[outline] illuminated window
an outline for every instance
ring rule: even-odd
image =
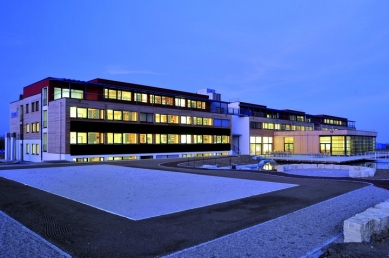
[[[203,125],[203,118],[201,117],[193,117],[194,123],[194,125]]]
[[[213,143],[213,137],[210,135],[204,135],[203,138],[203,143],[205,144],[209,144]]]
[[[104,119],[104,110],[96,109],[92,108],[88,108],[88,119]]]
[[[173,105],[173,99],[172,97],[168,97],[162,96],[162,104],[165,105]]]
[[[86,133],[78,132],[77,135],[77,143],[80,144],[80,143],[82,144],[86,144],[87,142],[87,135]]]
[[[92,132],[88,132],[88,144],[97,144],[104,143],[104,134],[102,133]]]
[[[213,122],[212,124],[212,118],[203,118],[203,125],[212,126]]]
[[[215,135],[214,138],[214,143],[218,143],[218,144],[222,143],[222,136],[220,135]]]
[[[150,96],[150,103],[157,104],[162,104],[162,98],[161,96],[151,95]]]
[[[35,144],[35,154],[38,155],[40,154],[40,145],[39,144]]]
[[[181,143],[186,144],[191,144],[192,140],[191,142],[191,135],[183,135],[179,136],[181,137]]]
[[[181,116],[181,124],[192,124],[192,117],[190,116]]]
[[[152,144],[153,142],[152,134],[140,134],[139,137],[139,143],[144,144]]]
[[[194,135],[194,143],[197,144],[202,144],[203,142],[203,136],[201,135]]]
[[[131,101],[131,92],[125,91],[120,92],[122,93],[122,100],[129,101]]]
[[[168,137],[168,143],[171,144],[178,144],[179,142],[179,135],[177,134],[169,134]]]
[[[40,124],[38,121],[36,124],[36,132],[39,132],[40,130]]]
[[[113,144],[114,142],[114,138],[113,133],[107,133],[107,144]]]
[[[137,134],[133,133],[124,133],[123,136],[123,143],[126,144],[136,144],[137,142]]]
[[[183,98],[175,98],[175,106],[183,107],[187,106],[184,104],[186,104],[186,100]]]
[[[230,144],[230,137],[228,136],[222,136],[222,143],[228,144],[229,142]]]
[[[137,112],[127,111],[123,111],[123,120],[126,121],[137,121]]]
[[[177,124],[178,123],[178,119],[179,120],[177,115],[168,115],[168,123],[173,123]]]
[[[36,131],[36,127],[35,123],[32,123],[31,125],[32,129],[31,127],[32,132],[35,132]]]
[[[156,137],[155,139],[155,143],[158,144],[167,144],[167,135],[165,134],[156,134],[155,137]]]
[[[70,132],[70,144],[77,144],[77,133],[75,132]]]
[[[135,93],[135,101],[147,103],[147,94],[141,93]]]
[[[77,108],[77,117],[80,118],[87,118],[87,109],[85,108]]]
[[[113,110],[109,109],[107,109],[106,113],[107,111],[107,120],[113,120],[113,114],[114,114]]]
[[[26,124],[25,127],[25,132],[28,133],[30,132],[30,124]]]
[[[117,92],[116,90],[108,89],[104,89],[104,97],[110,99],[117,99]]]
[[[31,153],[33,154],[37,153],[34,151],[36,151],[35,144],[32,144],[31,147]]]
[[[70,117],[73,118],[77,118],[77,107],[70,107]]]
[[[116,111],[115,109],[114,114],[114,120],[122,120],[122,111]]]
[[[113,137],[114,144],[122,144],[123,140],[122,142],[122,134],[120,133],[115,133],[114,132]]]

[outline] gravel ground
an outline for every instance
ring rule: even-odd
[[[292,213],[218,239],[187,249],[168,256],[169,258],[198,257],[316,257],[321,254],[320,249],[341,236],[343,221],[348,218],[376,204],[389,198],[389,191],[372,186],[368,186],[363,188]]]
[[[3,257],[11,258],[15,257],[19,258],[42,257],[56,257],[60,258],[62,257],[67,258],[72,256],[67,254],[44,239],[28,229],[19,223],[0,211],[0,256]]]

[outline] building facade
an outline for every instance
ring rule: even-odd
[[[344,118],[322,115],[309,115],[299,111],[270,109],[265,106],[241,102],[223,102],[219,94],[209,88],[192,93],[129,83],[100,79],[81,81],[49,77],[25,87],[18,100],[10,103],[10,132],[6,133],[5,142],[6,148],[5,159],[37,162],[56,160],[65,160],[79,162],[180,157],[240,154],[258,155],[278,151],[285,151],[302,154],[323,152],[333,155],[352,155],[353,153],[374,150],[376,133],[356,130],[355,123]]]

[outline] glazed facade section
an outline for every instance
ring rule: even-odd
[[[356,130],[354,121],[339,117],[326,115],[312,115],[301,111],[272,109],[262,105],[240,102],[223,102],[214,90],[200,90],[201,94],[192,93],[129,83],[98,79],[86,81],[52,78],[48,78],[23,88],[23,93],[17,101],[10,103],[10,132],[6,134],[6,160],[25,160],[38,162],[49,160],[65,160],[81,162],[115,160],[125,160],[151,158],[184,157],[241,154],[259,155],[279,151],[284,151],[297,154],[318,153],[327,153],[331,155],[350,155],[361,152],[374,150],[376,133]]]

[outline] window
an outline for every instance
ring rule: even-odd
[[[223,136],[222,137],[222,143],[226,144],[230,143],[230,137],[226,135],[225,135]]]
[[[116,111],[115,109],[114,114],[114,120],[122,120],[122,111]]]
[[[88,108],[88,119],[104,119],[104,110],[96,109],[92,108]]]
[[[33,123],[31,125],[31,130],[33,133],[36,132],[36,125],[37,124]]]
[[[120,133],[114,133],[113,136],[113,143],[116,144],[121,144],[123,143],[122,138],[123,135]]]
[[[176,115],[168,115],[168,123],[173,123],[178,124],[179,117]]]
[[[30,132],[30,124],[26,124],[25,127],[25,132],[28,133]]]
[[[35,144],[31,144],[31,154],[35,154],[34,155],[36,154],[35,150],[36,152]]]
[[[31,105],[31,112],[34,112],[35,110],[35,102],[32,102]]]
[[[206,144],[212,144],[213,142],[213,137],[210,135],[204,135],[203,138],[203,143]]]
[[[143,93],[135,93],[135,101],[140,102],[147,103],[147,94]]]
[[[122,100],[129,101],[131,101],[131,92],[126,91],[122,91]]]
[[[161,96],[151,95],[150,96],[150,103],[155,104],[162,104],[162,98]]]
[[[140,122],[153,122],[153,114],[151,113],[140,113],[140,119],[139,117]]]
[[[162,105],[173,105],[173,98],[171,97],[162,96]]]
[[[182,98],[175,98],[175,106],[181,107],[185,107],[186,105],[185,106],[186,102],[186,99]]]
[[[194,122],[194,125],[202,125],[203,123],[203,118],[201,117],[195,117],[193,118]]]
[[[212,120],[212,118],[203,118],[203,125],[212,126],[213,125]]]
[[[80,144],[86,144],[87,142],[87,133],[79,132],[77,134],[77,143]]]
[[[127,111],[123,111],[123,121],[137,121],[137,112]]]
[[[126,144],[136,144],[137,142],[137,134],[133,133],[123,133],[123,143]]]
[[[35,144],[35,154],[38,155],[40,154],[40,145],[39,144]]]
[[[104,89],[104,97],[107,99],[117,99],[117,92],[116,90],[108,89]]]
[[[194,135],[194,143],[197,144],[202,144],[203,142],[203,136],[201,135]]]
[[[29,149],[29,144],[24,145],[26,146],[25,149],[26,147],[25,153],[28,154],[29,154],[30,150]]]
[[[139,143],[144,144],[152,144],[153,142],[152,134],[140,134],[139,137]]]
[[[77,144],[77,133],[75,132],[70,132],[70,144]],[[47,138],[47,133],[44,133],[45,136],[46,134],[46,140]]]
[[[107,120],[113,120],[113,114],[114,114],[113,110],[109,109],[107,109],[106,113],[107,111]]]
[[[93,132],[88,132],[88,144],[99,144],[104,143],[104,135],[103,133]]]
[[[80,118],[87,118],[87,108],[77,108],[77,117]]]
[[[181,124],[192,124],[192,117],[190,116],[181,116]]]
[[[26,104],[25,113],[29,113],[29,104]]]
[[[43,133],[43,151],[46,152],[47,152],[47,133]],[[72,133],[71,136],[71,142],[70,142],[72,145]]]
[[[62,98],[68,98],[83,99],[83,90],[70,89],[66,88],[61,88],[55,87],[54,90],[54,100]]]
[[[39,101],[36,101],[35,104],[35,110],[38,111],[39,111]]]
[[[156,136],[155,143],[158,144],[166,144],[167,142],[167,135],[165,134],[156,134],[155,138]]]
[[[191,144],[191,135],[181,135],[181,143],[184,144]]]
[[[177,134],[169,134],[168,137],[168,143],[171,144],[178,144],[179,142],[179,135]]]
[[[225,119],[214,119],[214,126],[229,127],[229,120]],[[250,122],[250,124],[251,126],[251,123],[255,123],[254,122]]]
[[[46,106],[47,104],[47,88],[43,88],[43,105]]]

